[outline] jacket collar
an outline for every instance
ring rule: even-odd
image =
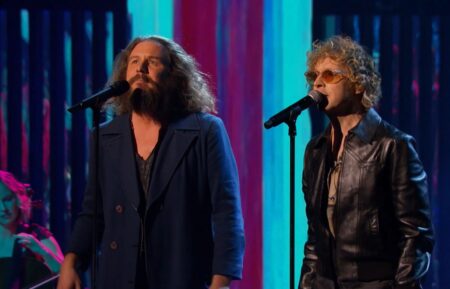
[[[110,144],[108,150],[103,150],[104,154],[108,155],[112,152],[118,152],[118,161],[117,168],[120,181],[121,190],[128,199],[135,210],[139,207],[140,196],[139,195],[139,187],[137,170],[135,160],[134,149],[134,145],[129,114],[124,114],[114,118],[111,122],[107,123],[101,130],[101,140],[114,139],[118,139]]]
[[[349,132],[349,134],[353,134],[366,143],[370,143],[373,139],[375,135],[376,131],[382,120],[378,113],[371,107],[364,115],[360,122],[353,128]],[[323,143],[327,141],[330,136],[331,130],[331,125],[327,125],[329,126],[312,142],[313,147],[318,147]]]
[[[358,124],[357,126],[350,130],[350,133],[352,133],[358,137],[360,139],[366,143],[370,143],[372,141],[381,122],[381,118],[376,111],[372,108],[370,108],[367,113],[366,113]]]
[[[155,160],[150,188],[150,200],[147,204],[147,209],[162,196],[177,166],[193,141],[199,135],[200,126],[197,114],[192,114],[170,123],[167,127],[159,148],[158,155]],[[108,140],[110,146],[117,146],[120,153],[118,166],[119,166],[122,190],[129,199],[133,207],[138,208],[139,204],[139,188],[138,177],[135,160],[135,152],[129,114],[124,114],[115,118],[110,122],[102,126],[101,133],[102,140]]]

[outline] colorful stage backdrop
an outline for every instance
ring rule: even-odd
[[[113,57],[133,36],[158,34],[174,39],[198,60],[202,71],[208,73],[218,101],[219,116],[223,119],[229,133],[239,170],[247,242],[243,280],[232,287],[246,289],[277,289],[289,287],[289,146],[288,130],[285,125],[265,131],[262,124],[268,117],[302,97],[308,92],[304,78],[306,55],[313,39],[323,39],[335,33],[350,35],[365,45],[376,59],[383,76],[383,98],[378,108],[382,116],[415,137],[429,178],[437,240],[431,271],[426,280],[426,288],[450,288],[450,251],[447,244],[450,240],[450,219],[447,215],[450,205],[450,120],[446,109],[450,109],[450,57],[444,51],[450,51],[450,23],[444,12],[450,10],[442,0],[426,6],[413,0],[407,8],[383,0],[373,1],[371,5],[360,6],[354,1],[305,0],[154,0],[68,1],[2,1],[0,6],[0,168],[10,170],[22,180],[30,182],[36,192],[34,199],[44,200],[44,207],[34,211],[34,221],[49,227],[64,249],[75,214],[79,211],[85,183],[88,135],[92,120],[89,113],[72,116],[65,109],[72,104],[102,88],[112,68]],[[327,125],[323,115],[314,109],[302,114],[297,122],[296,172],[296,277],[298,281],[306,232],[303,198],[300,185],[304,149],[308,140]]]

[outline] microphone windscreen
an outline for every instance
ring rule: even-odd
[[[314,103],[320,103],[324,100],[325,96],[323,94],[316,90],[312,90],[308,93],[308,97],[309,96],[316,102]]]
[[[124,80],[120,80],[115,82],[110,86],[113,91],[113,95],[120,95],[124,93],[129,90],[130,86],[128,82],[129,81]]]

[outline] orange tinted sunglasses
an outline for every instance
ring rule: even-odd
[[[325,83],[329,84],[333,84],[337,83],[346,77],[344,71],[338,70],[333,70],[327,69],[320,73],[313,71],[308,71],[304,73],[306,80],[310,86],[313,86],[316,79],[320,76]]]

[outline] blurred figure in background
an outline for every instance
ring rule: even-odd
[[[0,170],[0,288],[7,288],[9,289],[22,288],[59,272],[60,266],[63,260],[63,255],[57,242],[50,232],[46,229],[36,224],[29,223],[32,208],[30,194],[31,190],[27,185],[22,183],[15,179],[11,173]]]

